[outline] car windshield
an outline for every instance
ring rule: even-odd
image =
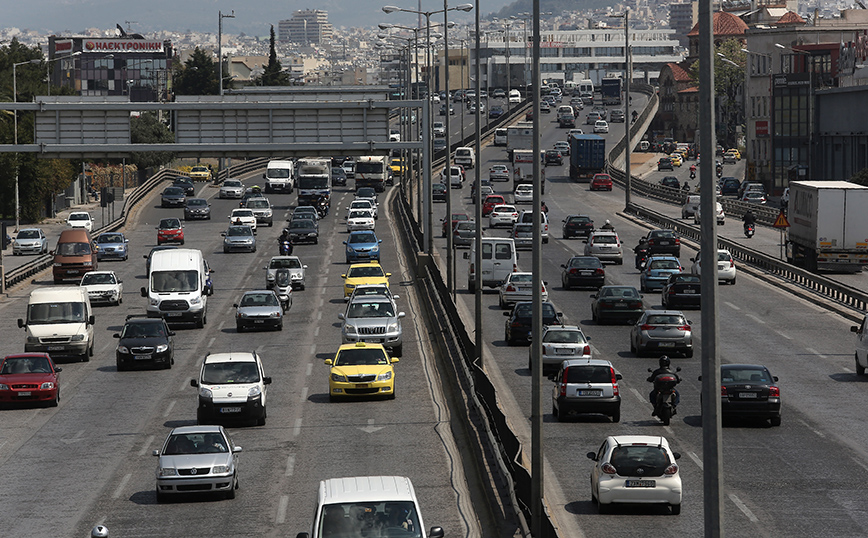
[[[160,229],[176,229],[181,227],[180,220],[178,219],[161,219],[159,226]]]
[[[275,258],[270,261],[269,268],[271,269],[288,268],[292,269],[297,268],[301,268],[301,264],[299,260],[295,258]]]
[[[619,476],[662,476],[669,464],[669,459],[663,447],[643,445],[637,446],[623,445],[615,448],[612,453],[609,462],[616,470]]]
[[[369,200],[354,200],[351,204],[351,209],[370,209],[372,206],[372,202]]]
[[[207,204],[206,200],[202,199],[188,199],[187,201],[187,205],[188,207],[199,206],[203,206],[207,205]]]
[[[233,218],[242,217],[252,217],[254,216],[252,210],[248,209],[237,209],[232,211],[231,217]]]
[[[611,235],[598,235],[593,237],[593,244],[616,244],[617,240],[615,236]]]
[[[639,299],[639,294],[634,288],[630,287],[606,287],[601,289],[600,297],[619,297],[635,299]]]
[[[368,244],[377,242],[376,236],[372,233],[365,233],[361,234],[352,234],[348,242],[355,244]]]
[[[475,222],[471,221],[466,221],[458,223],[456,229],[461,230],[468,230],[475,231]]]
[[[272,293],[249,293],[244,295],[240,303],[240,307],[251,307],[274,306],[278,306],[279,302],[276,296]]]
[[[89,243],[59,243],[56,253],[61,256],[83,256],[91,254],[91,249]]]
[[[162,455],[210,454],[208,453],[225,453],[229,451],[226,440],[222,434],[218,433],[194,433],[190,434],[179,434],[173,435],[168,439]]]
[[[672,275],[673,281],[677,283],[700,283],[700,279],[699,276],[686,274],[679,274],[675,275]]]
[[[341,538],[361,538],[367,536],[418,538],[422,537],[421,524],[412,501],[365,501],[353,503],[331,504],[323,506],[321,518],[317,524],[317,536]]]
[[[356,193],[356,198],[376,198],[376,193],[374,189],[369,187],[364,187],[358,189]]]
[[[248,362],[226,362],[208,363],[205,365],[202,377],[202,384],[209,385],[236,384],[247,383],[254,383],[260,380],[258,369],[255,363],[247,361]]]
[[[658,239],[673,239],[676,237],[674,232],[667,230],[660,230],[658,231],[653,231],[649,233],[648,237]]]
[[[164,195],[172,196],[175,195],[182,195],[184,194],[184,190],[182,188],[178,187],[167,187],[163,192]]]
[[[568,223],[571,224],[582,224],[591,222],[589,217],[579,216],[576,217],[571,217],[568,219]]]
[[[87,273],[82,277],[81,285],[85,286],[90,285],[113,284],[117,282],[114,274],[108,273]]]
[[[237,237],[244,236],[251,236],[252,232],[248,226],[234,226],[228,228],[227,232],[227,236],[233,236]]]
[[[582,332],[575,330],[549,330],[544,333],[543,342],[554,343],[584,343],[585,340]]]
[[[241,181],[235,180],[225,180],[223,186],[226,187],[241,187],[242,185]]]
[[[597,268],[601,267],[601,263],[598,258],[592,257],[579,257],[575,258],[572,258],[569,263],[569,267],[574,268]]]
[[[73,221],[74,220],[90,220],[90,215],[86,213],[73,213],[69,215],[69,220]]]
[[[17,239],[36,239],[40,238],[38,230],[21,230],[17,236]]]
[[[354,210],[350,212],[349,219],[368,219],[372,218],[370,211],[362,210]]]
[[[151,322],[144,323],[140,322],[132,322],[125,325],[121,334],[121,338],[146,338],[167,337],[163,323]]]
[[[32,304],[28,306],[27,323],[31,325],[63,323],[82,323],[86,321],[86,310],[84,302],[69,302],[67,303],[42,303]]]
[[[253,209],[261,209],[269,207],[269,202],[264,199],[252,199],[247,202],[247,207]]]
[[[646,323],[650,325],[686,325],[684,318],[678,315],[649,315],[646,320]]]
[[[29,374],[52,373],[52,368],[50,362],[46,357],[9,357],[3,363],[2,368],[0,368],[0,375],[21,374]]]
[[[336,357],[334,361],[334,366],[380,365],[386,365],[391,363],[382,348],[353,348],[341,350]]]
[[[508,279],[510,283],[528,283],[532,282],[532,273],[511,273]]]
[[[580,366],[570,366],[568,369],[566,383],[610,383],[614,380],[610,366],[598,365],[582,365]]]
[[[348,309],[347,317],[354,318],[395,317],[394,310],[390,302],[353,302]]]
[[[157,293],[182,292],[192,292],[198,290],[198,273],[194,270],[180,271],[182,270],[172,270],[168,271],[153,271],[151,274],[151,290]]]
[[[729,368],[725,367],[721,369],[721,378],[723,383],[760,383],[771,384],[772,380],[768,373],[765,369],[747,368]]]
[[[674,260],[652,260],[648,267],[651,269],[679,269],[679,264]]]
[[[97,243],[123,243],[124,239],[123,235],[119,234],[111,233],[107,233],[105,234],[101,234],[97,239]]]
[[[290,229],[310,229],[315,227],[314,221],[309,219],[293,219],[290,224]]]
[[[368,266],[366,267],[351,267],[347,274],[347,278],[372,277],[384,277],[385,274],[381,267],[375,266]]]

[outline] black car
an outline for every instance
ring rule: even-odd
[[[670,254],[676,257],[680,257],[680,239],[674,231],[666,229],[651,230],[646,237],[649,245],[649,255],[660,254]]]
[[[182,187],[170,186],[164,189],[161,195],[161,207],[184,207],[186,203],[186,193]]]
[[[669,157],[663,157],[658,160],[657,167],[658,171],[667,170],[674,171],[674,165],[672,161]]]
[[[721,379],[722,385],[720,393],[722,418],[756,418],[770,421],[770,426],[781,426],[781,405],[780,390],[777,384],[778,378],[772,375],[766,367],[761,365],[733,364],[721,365]]]
[[[593,300],[591,306],[592,318],[597,324],[602,324],[608,321],[634,324],[644,313],[643,297],[636,288],[629,286],[611,285],[600,288],[596,294],[590,295]]]
[[[211,208],[206,199],[200,198],[188,198],[184,210],[184,216],[185,220],[204,219],[210,220],[211,216]]]
[[[563,157],[559,150],[546,150],[544,156],[544,165],[563,165]]]
[[[588,237],[594,229],[594,223],[592,219],[585,215],[568,215],[563,221],[563,230],[562,235],[564,239],[568,239],[572,237]]]
[[[661,179],[660,184],[669,187],[676,189],[680,189],[681,187],[679,180],[674,176],[666,176]]]
[[[661,295],[662,304],[665,308],[674,310],[680,307],[694,307],[699,308],[701,304],[701,281],[699,276],[686,273],[677,273],[670,275],[662,290]]]
[[[447,189],[445,184],[441,183],[434,183],[432,186],[432,200],[435,202],[446,202],[447,193]]]
[[[4,236],[3,241],[2,249],[4,250],[12,243],[12,239],[10,235],[9,234],[5,234],[5,238]]]
[[[499,106],[493,106],[489,111],[488,115],[490,119],[495,119],[499,118],[504,115],[505,111],[504,111],[503,107],[498,105]]]
[[[514,345],[519,342],[529,343],[532,324],[532,307],[533,303],[529,301],[520,301],[515,304],[511,312],[504,312],[503,315],[508,317],[505,323],[505,339],[508,345]],[[549,301],[542,302],[542,321],[543,325],[554,325],[562,323],[563,314],[556,311],[554,305]]]
[[[316,220],[304,218],[293,218],[288,227],[289,231],[290,241],[293,245],[301,243],[309,243],[318,244],[318,225]]]
[[[356,190],[355,198],[370,199],[376,203],[378,197],[376,189],[372,187],[361,187]]]
[[[347,175],[345,170],[341,167],[332,167],[332,186],[347,186]]]
[[[562,286],[568,290],[574,287],[588,287],[599,288],[605,284],[605,269],[601,261],[596,256],[574,256],[569,259],[567,263],[560,266],[563,268],[562,275]]]
[[[173,181],[172,186],[179,187],[183,188],[187,196],[195,196],[195,187],[193,181],[188,177],[178,177]]]
[[[446,140],[443,138],[435,138],[433,144],[433,151],[436,153],[440,152],[444,152],[447,146]]]
[[[148,365],[169,370],[174,362],[174,346],[173,337],[175,333],[170,330],[165,320],[161,318],[145,318],[128,316],[121,332],[112,335],[119,340],[116,350],[116,363],[118,371],[126,370],[136,367]]]

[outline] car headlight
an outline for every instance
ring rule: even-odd
[[[160,353],[164,352],[168,350],[168,345],[166,344],[162,344],[157,346],[156,345],[155,352]]]
[[[379,246],[374,246],[373,248],[372,246],[371,252],[378,252],[379,250]]]
[[[201,304],[201,297],[196,296],[189,299],[190,304],[193,305]]]
[[[0,390],[10,390],[9,386],[5,384],[0,384]]]
[[[344,327],[346,333],[351,334],[355,334],[357,329],[353,326],[355,325],[347,324]]]
[[[40,342],[39,337],[29,336],[26,339],[26,343],[31,344],[39,344]]]
[[[211,390],[205,387],[200,387],[199,396],[202,398],[211,399],[213,398],[213,394]]]
[[[393,332],[398,330],[398,323],[396,322],[394,323],[392,323],[388,324],[387,328],[387,332]]]
[[[75,334],[77,335],[73,335],[70,340],[74,342],[81,341],[83,341],[85,339],[86,335],[84,334]]]
[[[246,313],[239,311],[237,313],[236,311],[236,316],[240,318],[247,318],[248,316]]]
[[[152,306],[158,306],[160,302],[159,298],[151,297],[149,299],[149,305]]]
[[[391,379],[392,379],[393,373],[392,371],[389,371],[378,375],[377,380],[380,381],[387,381]]]
[[[345,287],[349,289],[354,289],[355,287],[355,285],[353,284],[345,284]]]
[[[169,476],[177,476],[178,474],[177,469],[175,468],[164,468],[160,467],[158,471],[158,475],[162,477]]]
[[[355,249],[351,246],[348,244],[346,248],[347,253],[354,253],[355,251]]]
[[[229,472],[231,466],[227,465],[216,465],[212,467],[212,473],[225,473]]]
[[[340,374],[334,373],[332,373],[331,376],[332,381],[339,382],[345,382],[347,381],[346,376]]]
[[[279,311],[274,311],[269,314],[269,317],[273,318],[277,318],[281,317],[281,312]]]
[[[55,386],[54,382],[44,382],[40,385],[40,389],[45,390],[49,390],[54,388]]]
[[[248,398],[255,397],[260,395],[262,391],[259,385],[254,385],[249,389],[248,394]]]
[[[129,349],[125,346],[119,345],[117,348],[117,352],[123,354],[128,354],[130,353]]]

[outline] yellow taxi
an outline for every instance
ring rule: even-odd
[[[325,364],[330,366],[329,385],[329,398],[331,402],[341,398],[360,396],[383,396],[389,399],[395,399],[395,378],[393,364],[399,362],[399,359],[390,357],[383,345],[359,342],[354,344],[347,344],[340,346],[334,358],[324,360]]]
[[[192,181],[209,181],[212,179],[211,174],[211,170],[206,166],[201,165],[197,165],[192,167],[188,175]]]
[[[384,284],[388,287],[391,274],[385,272],[378,262],[368,262],[364,263],[352,264],[349,268],[346,273],[341,275],[344,280],[344,299],[349,298],[356,286],[367,284]]]
[[[678,167],[682,166],[683,162],[683,158],[680,152],[674,152],[669,156],[672,161],[673,165]]]
[[[734,160],[740,160],[740,153],[738,149],[733,148],[726,151],[725,155],[730,155],[736,159]]]
[[[390,167],[395,177],[403,177],[406,170],[404,163],[402,158],[392,158],[390,163]]]

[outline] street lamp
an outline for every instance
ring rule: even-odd
[[[224,95],[222,70],[223,68],[222,45],[222,23],[224,18],[235,18],[234,11],[232,9],[230,14],[223,14],[222,11],[218,11],[218,72],[217,77],[219,81],[219,94],[220,96]]]
[[[15,231],[19,231],[20,217],[19,192],[19,169],[18,156],[16,152],[15,165]],[[13,102],[17,104],[17,67],[21,65],[41,63],[42,59],[33,59],[13,64]],[[17,132],[17,108],[14,112],[14,145],[18,145]]]

